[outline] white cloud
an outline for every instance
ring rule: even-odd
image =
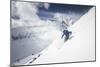
[[[46,3],[44,3],[44,8],[47,9],[50,7],[50,4]]]
[[[39,12],[38,7],[45,7],[43,8],[48,9],[50,5],[47,3],[37,3],[23,2],[19,2],[13,1],[12,4],[12,10],[13,14],[12,12],[13,15],[17,15],[21,18],[17,20],[13,19],[12,18],[12,22],[11,25],[12,23],[12,28],[16,27],[25,26],[30,26],[39,25],[43,25],[43,23],[46,24],[48,23],[44,23],[48,21],[45,21],[41,20],[39,16],[37,14],[38,10]],[[16,9],[15,10],[15,8],[16,8]],[[15,12],[14,13],[14,11],[15,11]]]
[[[15,5],[12,5],[13,8],[16,7],[17,9],[16,13],[14,15],[18,14],[20,17],[20,19],[18,20],[14,20],[13,18],[12,23],[12,27],[24,26],[37,25],[38,24],[39,25],[41,21],[41,20],[37,14],[38,10],[38,5],[40,4],[36,3],[22,2],[15,2]],[[12,11],[16,10],[14,9],[12,9]]]

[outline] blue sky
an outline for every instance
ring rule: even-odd
[[[50,3],[48,4],[50,5],[48,9],[46,9],[43,7],[39,7],[39,12],[37,13],[40,17],[42,20],[44,16],[45,20],[47,18],[52,18],[53,17],[55,13],[61,13],[65,14],[69,16],[74,20],[76,20],[87,12],[88,12],[88,10],[93,6],[82,5],[78,5],[64,4]]]

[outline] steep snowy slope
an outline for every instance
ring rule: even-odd
[[[59,34],[59,36],[57,38],[48,48],[43,54],[44,55],[42,55],[33,62],[32,64],[37,64],[52,63],[67,62],[82,61],[94,61],[95,59],[95,7],[91,8],[89,12],[88,12],[83,16],[71,27],[68,29],[71,30],[73,32],[73,36],[75,36],[70,40],[68,40],[65,44],[62,39],[60,39],[61,34]],[[59,46],[61,47],[59,50]]]

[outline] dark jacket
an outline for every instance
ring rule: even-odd
[[[64,29],[63,34],[61,38],[63,38],[64,34],[66,39],[67,41],[70,35],[71,33],[72,35],[72,32],[67,30],[65,30]]]

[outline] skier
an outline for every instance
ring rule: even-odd
[[[65,40],[63,41],[67,41],[72,33],[72,32],[67,30],[63,30],[63,34],[61,38],[63,38],[65,34]]]

